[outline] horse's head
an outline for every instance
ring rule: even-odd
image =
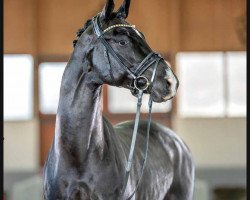
[[[107,0],[107,2],[101,13],[88,22],[86,29],[76,44],[76,48],[84,47],[86,55],[86,62],[89,62],[87,73],[92,74],[96,82],[99,84],[105,83],[111,85],[130,89],[133,95],[137,95],[138,89],[144,89],[144,93],[151,93],[153,101],[158,102],[166,101],[175,96],[178,86],[178,80],[167,62],[158,54],[152,51],[147,43],[143,34],[130,25],[125,20],[128,15],[129,10],[130,0],[125,0],[118,11],[114,12],[114,4],[113,0]]]

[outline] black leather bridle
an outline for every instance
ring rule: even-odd
[[[130,87],[131,92],[136,92],[138,100],[137,103],[137,108],[133,133],[129,155],[126,168],[125,181],[122,190],[120,194],[120,199],[122,199],[126,188],[132,164],[135,145],[140,117],[140,112],[142,100],[143,93],[150,93],[148,89],[152,88],[153,83],[155,78],[157,68],[159,63],[163,59],[159,54],[152,51],[145,57],[134,71],[131,71],[131,68],[129,67],[123,62],[124,58],[111,47],[104,37],[105,33],[117,27],[122,27],[131,28],[138,32],[133,25],[125,24],[117,24],[109,27],[104,30],[102,30],[99,19],[99,14],[92,18],[93,25],[95,34],[96,34],[106,49],[106,54],[110,53],[113,57],[119,64],[133,79],[129,87]],[[137,182],[135,189],[132,193],[127,199],[128,200],[132,198],[138,188],[140,181],[142,177],[146,162],[147,156],[148,147],[149,135],[151,121],[152,101],[153,103],[151,93],[150,95],[148,104],[149,108],[147,128],[147,131],[145,143],[144,155],[141,168],[141,174]],[[153,65],[155,63],[154,67],[150,82],[143,74],[147,69]],[[144,84],[140,83],[144,82]]]

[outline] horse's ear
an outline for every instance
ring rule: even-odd
[[[106,21],[110,19],[111,14],[113,13],[114,7],[115,5],[113,0],[107,0],[107,1],[101,13],[101,17]]]
[[[120,17],[126,19],[128,15],[129,11],[130,4],[130,0],[124,0],[120,8],[118,9],[117,13],[117,17]]]

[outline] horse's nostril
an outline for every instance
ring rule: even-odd
[[[168,78],[166,79],[167,83],[167,86],[171,86],[172,82],[173,84],[173,79],[172,78]]]

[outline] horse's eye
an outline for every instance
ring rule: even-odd
[[[128,44],[128,41],[122,40],[120,42],[119,40],[119,45],[122,46],[124,46]]]

